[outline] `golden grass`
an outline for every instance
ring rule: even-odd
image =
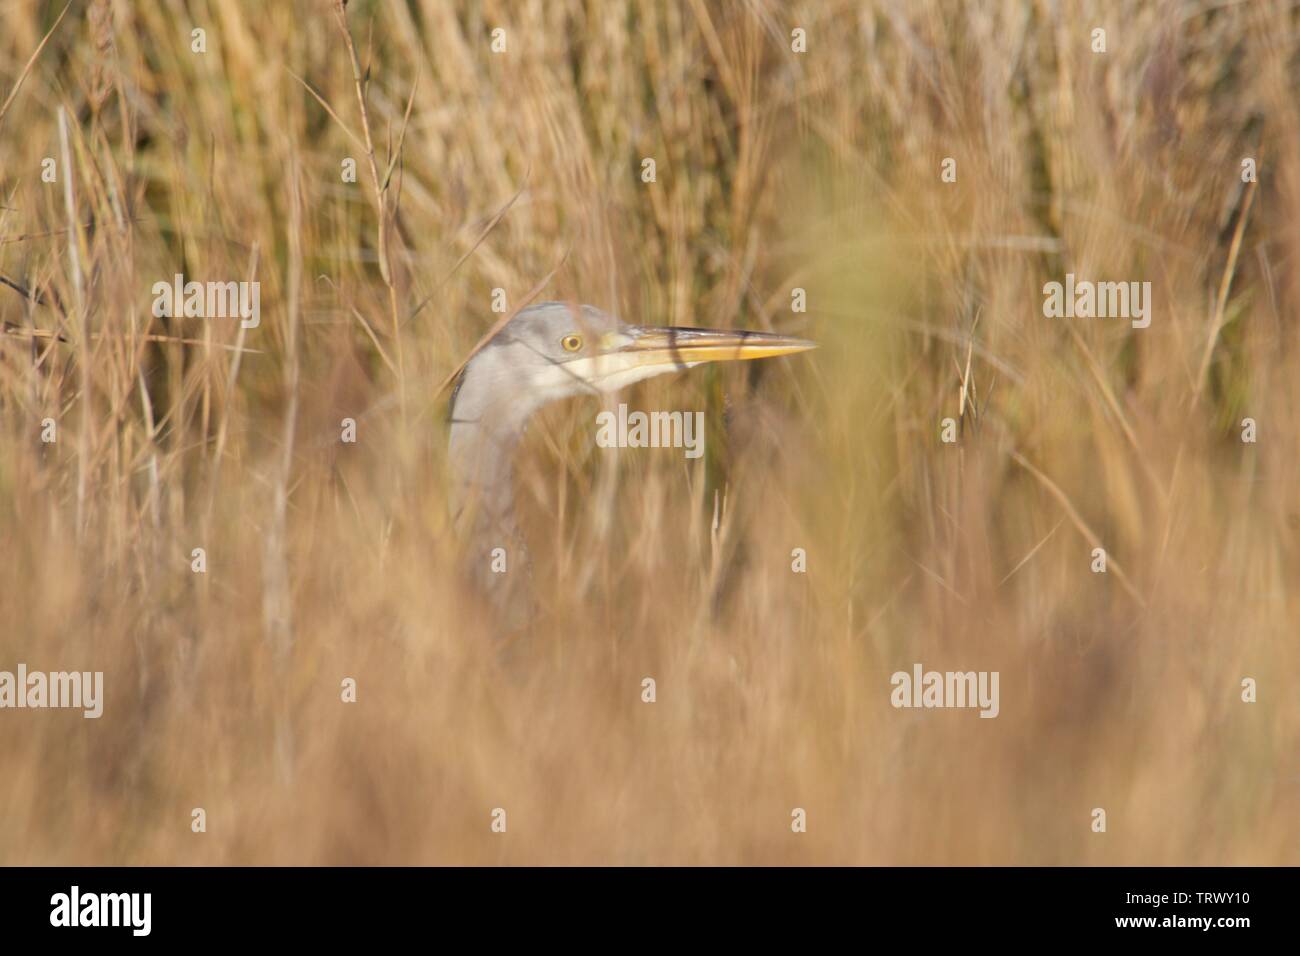
[[[331,2],[74,2],[0,119],[0,274],[44,297],[43,305],[0,291],[0,668],[104,670],[108,702],[98,722],[66,711],[0,711],[0,863],[797,863],[1250,864],[1300,863],[1300,544],[1300,323],[1300,15],[1292,2],[917,2],[352,0],[347,14],[364,100]],[[493,287],[516,304],[555,268],[544,297],[578,298],[639,322],[772,328],[821,340],[812,356],[658,379],[631,392],[634,406],[708,410],[708,456],[695,464],[673,451],[596,451],[592,401],[547,409],[521,451],[519,485],[544,612],[504,653],[489,611],[463,587],[445,503],[443,380],[490,325]],[[933,669],[1001,671],[1001,715],[891,709],[889,675],[918,661]],[[1043,318],[1042,285],[1065,274],[1153,283],[1153,325]],[[261,328],[220,321],[152,318],[150,285],[182,271],[187,278],[261,281]],[[63,4],[21,0],[0,5],[0,98],[8,97]],[[967,395],[960,443],[939,442],[940,419],[956,415]],[[1240,183],[1244,156],[1259,160],[1259,186]],[[359,443],[338,442],[342,417],[358,419]],[[1096,544],[1112,556],[1107,575],[1088,570]],[[1089,51],[1092,27],[1108,28],[1108,53]],[[358,679],[359,703],[339,702],[343,677]],[[1258,444],[1238,441],[1243,417],[1258,421]],[[508,833],[489,832],[492,808],[507,808]],[[808,550],[808,574],[790,573],[793,547]],[[790,312],[794,286],[808,289],[808,314]],[[808,810],[808,833],[790,832],[791,808]],[[1092,807],[1108,810],[1108,833],[1090,832]],[[1240,702],[1242,678],[1258,680],[1259,702]],[[808,53],[790,52],[793,27],[808,30]],[[657,158],[658,183],[640,182],[644,156]],[[190,52],[192,28],[206,28],[208,53]],[[208,832],[190,832],[191,808],[207,810]],[[190,573],[194,547],[207,549],[208,573]],[[958,159],[958,182],[939,182],[946,156]],[[490,52],[493,27],[507,29],[507,53]],[[657,703],[640,702],[644,676],[657,679]],[[57,420],[57,443],[40,442],[42,419]],[[57,159],[58,183],[41,181],[43,158]],[[357,160],[357,183],[340,181],[343,158]]]

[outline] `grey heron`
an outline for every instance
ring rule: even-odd
[[[453,519],[460,536],[468,542],[472,578],[502,606],[515,603],[518,575],[511,572],[523,563],[524,547],[515,517],[512,469],[513,454],[531,416],[543,406],[571,396],[614,392],[637,381],[706,363],[751,360],[800,352],[816,347],[812,341],[771,333],[733,330],[625,325],[599,308],[546,301],[521,310],[473,355],[460,374],[451,400],[449,454]],[[492,568],[494,551],[502,566]]]

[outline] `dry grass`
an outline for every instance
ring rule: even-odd
[[[0,712],[0,863],[1300,863],[1300,481],[1300,113],[1300,14],[1292,2],[1241,2],[622,0],[350,3],[368,133],[347,48],[330,3],[74,1],[0,120],[0,273],[44,298],[0,294],[0,666],[105,671],[107,710],[98,722],[64,711]],[[545,297],[576,297],[645,323],[747,326],[816,336],[826,346],[811,357],[697,372],[637,387],[633,405],[708,410],[708,456],[695,464],[672,451],[597,453],[590,401],[547,410],[523,450],[519,477],[544,613],[503,655],[488,612],[462,586],[445,503],[445,398],[436,387],[492,322],[491,288],[518,302],[557,265]],[[890,708],[888,675],[912,665],[1001,671],[1001,717]],[[1044,319],[1041,285],[1066,273],[1153,283],[1153,325]],[[236,322],[152,318],[150,285],[173,276],[261,282],[262,325],[241,335]],[[0,4],[0,97],[7,97],[63,5],[20,0]],[[957,415],[963,389],[971,397],[958,446],[939,442],[939,420]],[[1112,556],[1109,574],[1089,572],[1094,537]],[[1239,182],[1242,156],[1259,159],[1258,188]],[[1088,50],[1094,25],[1108,27],[1108,54]],[[358,679],[359,703],[339,703],[342,677]],[[491,808],[508,809],[509,833],[489,832]],[[790,313],[793,286],[808,289],[808,315]],[[1245,416],[1260,423],[1257,445],[1237,440]],[[359,444],[337,441],[347,416],[359,420]],[[791,574],[791,548],[807,548],[809,573]],[[808,810],[809,833],[790,833],[791,808]],[[958,159],[958,183],[939,182],[942,157]],[[808,30],[808,54],[790,53],[792,27]],[[1090,832],[1091,808],[1108,809],[1108,833]],[[1239,701],[1244,676],[1259,681],[1259,703]],[[639,181],[643,156],[657,158],[658,183]],[[207,54],[189,52],[193,27],[207,28]],[[207,549],[209,572],[190,573],[192,548]],[[658,702],[640,703],[642,677],[657,679]],[[190,833],[190,808],[202,806],[209,832]],[[58,160],[59,182],[41,182],[44,157]],[[43,418],[57,420],[58,442],[40,443]],[[717,492],[727,504],[717,535],[710,528]],[[488,49],[499,24],[509,52]]]

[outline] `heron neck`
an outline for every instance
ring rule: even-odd
[[[453,402],[449,449],[449,461],[451,472],[451,501],[454,521],[463,535],[467,533],[476,549],[509,548],[518,542],[513,485],[513,457],[528,419],[535,409],[533,403],[521,399],[508,381],[501,383],[489,361],[469,368]]]
[[[454,521],[462,530],[473,528],[476,538],[498,530],[504,538],[515,534],[513,479],[513,456],[518,443],[518,435],[503,429],[490,431],[475,423],[452,421],[449,447],[449,459],[451,470],[451,501]],[[507,546],[509,542],[502,539],[500,546]]]

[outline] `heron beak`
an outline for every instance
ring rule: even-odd
[[[670,365],[685,369],[703,363],[753,360],[803,352],[816,347],[816,343],[804,339],[764,332],[673,327],[625,327],[619,336],[623,343],[615,351],[628,356],[638,366]]]

